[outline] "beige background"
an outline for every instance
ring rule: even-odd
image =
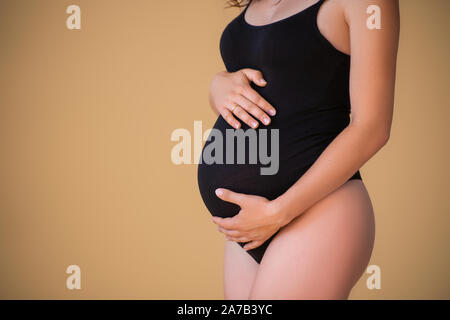
[[[224,69],[217,49],[221,30],[237,13],[237,9],[224,9],[224,1],[74,0],[1,0],[0,5],[0,211],[0,298],[75,298],[222,299],[222,262],[223,238],[216,230],[198,192],[195,165],[174,166],[169,158],[173,143],[169,136],[175,128],[193,129],[193,120],[203,120],[204,129],[212,126],[215,118],[207,103],[208,84],[215,72]],[[353,299],[450,298],[450,229],[448,123],[449,119],[450,47],[448,39],[450,0],[401,0],[402,24],[394,123],[390,143],[361,170],[376,209],[377,235],[371,264],[380,265],[382,272],[382,290],[368,290],[365,285],[367,275],[363,276],[351,295]],[[82,9],[82,31],[70,31],[65,27],[66,7],[77,3]],[[71,291],[65,288],[66,266],[78,264],[82,271],[82,289]]]

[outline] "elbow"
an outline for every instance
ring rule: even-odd
[[[349,126],[354,128],[358,137],[360,137],[362,146],[370,153],[373,154],[385,146],[388,142],[390,138],[390,125],[381,125],[378,123],[373,122],[367,123],[353,121],[353,123]]]
[[[376,138],[375,139],[376,149],[378,150],[384,147],[388,142],[390,138],[390,130],[388,129],[386,130],[380,130],[379,129],[378,134],[375,135]]]

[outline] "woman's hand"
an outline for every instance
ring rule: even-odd
[[[252,128],[258,127],[258,120],[266,125],[270,123],[269,113],[272,117],[276,113],[275,108],[264,99],[250,86],[250,82],[254,82],[257,86],[265,86],[266,82],[263,77],[260,71],[249,69],[243,69],[236,72],[229,73],[227,72],[221,72],[216,75],[211,83],[209,99],[212,107],[216,112],[220,113],[227,123],[236,129],[240,128],[240,123],[235,117],[241,120]]]
[[[277,208],[274,202],[259,196],[236,193],[226,189],[220,188],[216,190],[216,195],[221,199],[225,201],[237,204],[241,207],[240,213],[231,218],[222,218],[213,216],[212,221],[218,225],[218,229],[226,235],[228,240],[239,242],[249,242],[244,247],[245,251],[258,247],[262,244],[286,224],[284,219]]]

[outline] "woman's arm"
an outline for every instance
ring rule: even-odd
[[[309,170],[286,192],[274,201],[279,214],[283,217],[283,225],[287,223],[343,184],[387,142],[389,138],[393,111],[396,61],[399,35],[399,9],[397,0],[355,0],[343,2],[347,22],[349,26],[351,43],[350,91],[352,120],[349,126],[340,133],[324,151]],[[365,23],[368,17],[366,10],[372,4],[378,5],[381,10],[381,29],[370,30]]]
[[[281,227],[287,224],[314,204],[341,186],[388,141],[392,121],[397,53],[399,33],[399,13],[398,0],[347,0],[342,2],[347,24],[349,25],[351,49],[350,88],[352,121],[332,142],[303,176],[283,194],[273,201],[258,196],[238,194],[221,188],[216,191],[217,196],[223,200],[238,204],[241,208],[240,213],[232,218],[224,218],[213,217],[213,222],[217,223],[220,231],[226,234],[229,239],[241,242],[249,242],[244,248],[248,250],[259,246]],[[369,29],[366,22],[369,16],[366,8],[375,4],[381,8],[381,29]]]

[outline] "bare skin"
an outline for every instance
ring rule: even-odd
[[[224,268],[225,299],[345,299],[367,265],[372,251],[374,238],[374,222],[372,204],[362,181],[348,179],[388,141],[392,118],[396,63],[399,29],[398,0],[327,0],[320,10],[317,21],[319,29],[335,48],[351,55],[350,86],[352,121],[331,143],[308,171],[285,193],[273,201],[258,196],[239,194],[231,190],[217,189],[217,196],[223,200],[238,204],[242,209],[234,218],[213,218],[219,229],[231,241],[226,241]],[[272,107],[267,102],[249,89],[249,81],[264,85],[260,71],[247,69],[233,74],[222,73],[212,82],[210,100],[214,110],[222,114],[227,122],[236,127],[237,118],[247,123],[268,116]],[[318,0],[283,0],[274,7],[274,1],[260,0],[253,2],[247,12],[246,21],[254,25],[262,25],[283,19],[314,4]],[[366,28],[367,6],[377,4],[382,11],[382,29],[373,31]],[[279,229],[280,231],[269,246],[259,266],[245,251],[259,246]],[[234,241],[249,242],[243,250]],[[241,105],[243,97],[252,103]]]
[[[235,242],[226,240],[224,267],[224,287],[225,299],[347,299],[351,289],[363,273],[369,261],[373,247],[375,232],[374,216],[371,202],[363,183],[357,179],[348,182],[304,212],[283,228],[270,244],[260,265]]]

